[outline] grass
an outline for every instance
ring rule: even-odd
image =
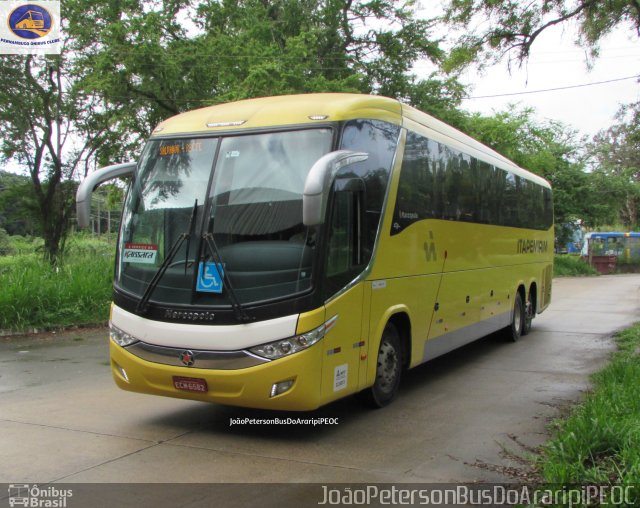
[[[593,275],[597,275],[597,271],[580,257],[573,255],[566,254],[564,255],[556,255],[554,262],[554,276],[572,276]]]
[[[69,243],[66,255],[58,268],[52,268],[39,252],[0,257],[0,330],[25,331],[35,328],[48,329],[76,325],[96,324],[105,322],[108,316],[113,274],[113,256],[114,246],[99,241],[74,238]]]
[[[615,506],[640,506],[640,415],[640,323],[617,335],[618,350],[607,367],[593,376],[593,390],[580,405],[576,406],[567,418],[556,423],[555,435],[545,446],[537,465],[543,482],[555,485],[596,485],[633,487],[626,491],[630,496],[622,503],[614,503]]]

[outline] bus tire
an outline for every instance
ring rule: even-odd
[[[526,335],[531,331],[532,325],[532,321],[534,317],[535,313],[533,302],[533,297],[530,289],[527,299],[526,303],[524,305],[524,316],[523,325],[521,333],[522,337]]]
[[[360,398],[365,404],[373,408],[382,408],[389,404],[396,396],[400,382],[403,366],[403,351],[399,333],[397,329],[392,323],[388,323],[383,332],[377,356],[376,377],[372,387],[360,393]]]
[[[525,318],[525,309],[520,292],[516,290],[515,297],[514,306],[511,324],[505,328],[505,338],[511,342],[517,342],[522,335]]]

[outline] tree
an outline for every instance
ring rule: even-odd
[[[101,135],[107,130],[106,126],[98,126],[92,114],[95,104],[78,96],[73,87],[79,71],[63,51],[62,55],[45,56],[23,55],[0,56],[3,71],[0,75],[0,127],[4,133],[0,141],[1,157],[6,160],[13,160],[28,170],[35,204],[35,210],[43,237],[46,256],[51,263],[57,262],[63,249],[74,204],[76,186],[72,177],[100,143]]]
[[[417,82],[409,70],[417,59],[426,58],[438,63],[444,55],[431,34],[433,23],[413,17],[413,2],[338,0],[197,0],[179,0],[132,2],[70,0],[65,4],[69,17],[69,27],[74,36],[74,49],[82,54],[81,65],[93,69],[81,83],[86,94],[102,97],[118,139],[132,142],[126,147],[119,141],[111,147],[131,150],[161,121],[180,112],[212,104],[260,96],[313,92],[351,92],[374,93],[409,100],[425,92],[419,88],[451,88],[442,95],[460,96],[459,85],[452,79],[440,82]],[[86,18],[95,19],[98,23],[86,24]]]
[[[636,35],[640,35],[640,3],[636,0],[534,0],[527,2],[521,2],[517,0],[499,1],[493,0],[449,0],[445,8],[444,21],[464,32],[452,51],[447,65],[449,69],[462,67],[473,62],[485,63],[499,61],[507,54],[509,65],[515,62],[522,64],[529,57],[533,43],[546,30],[553,26],[574,22],[578,29],[578,44],[588,50],[591,57],[597,57],[599,41],[615,28],[621,26],[633,29]],[[481,17],[484,21],[478,30],[473,29],[474,25]]]
[[[465,88],[456,78],[450,77],[446,79],[441,79],[436,76],[430,78],[413,84],[408,93],[408,102],[415,107],[459,129],[464,127],[467,116],[460,108],[461,103],[467,92]]]
[[[609,193],[617,200],[619,218],[625,228],[632,229],[638,226],[638,222],[640,206],[640,102],[621,106],[616,115],[616,123],[609,128],[597,134],[589,148],[594,160],[594,173],[602,182],[607,184]]]

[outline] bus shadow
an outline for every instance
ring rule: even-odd
[[[350,427],[362,425],[363,421],[373,420],[373,425],[395,418],[407,410],[403,403],[417,395],[428,400],[431,387],[446,377],[455,376],[457,371],[468,368],[469,364],[490,356],[502,348],[510,346],[497,332],[405,372],[397,399],[389,406],[381,410],[372,409],[364,405],[355,395],[344,398],[312,411],[295,412],[255,409],[204,403],[195,407],[165,414],[152,423],[183,428],[187,433],[196,432],[210,436],[231,436],[262,440],[273,440],[296,443],[321,440],[346,432]]]
[[[485,358],[491,358],[497,351],[510,345],[504,338],[501,332],[496,332],[420,365],[405,372],[402,382],[400,395],[410,393],[421,390],[431,384],[439,381],[445,377],[455,375],[456,371],[468,368],[471,362],[478,362]]]

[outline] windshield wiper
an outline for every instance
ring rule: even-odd
[[[233,288],[227,273],[223,268],[222,260],[217,247],[212,233],[206,233],[203,237],[205,244],[208,248],[215,264],[222,276],[224,286],[226,287],[231,305],[238,320],[245,323],[255,320],[255,318],[248,315],[243,306],[241,305]]]
[[[197,212],[197,200],[196,198],[192,211],[190,220],[187,231],[179,235],[177,239],[171,247],[167,255],[152,279],[149,283],[143,295],[136,308],[136,313],[144,313],[147,309],[147,304],[153,292],[175,256],[184,241],[191,238]],[[187,255],[185,258],[185,274],[186,272],[186,265],[188,258],[189,242],[187,245]]]

